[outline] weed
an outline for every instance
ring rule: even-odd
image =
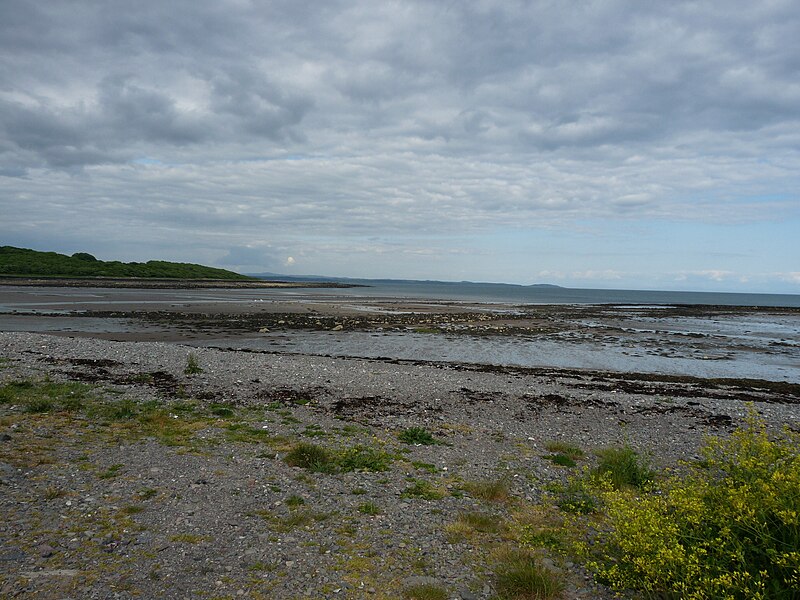
[[[592,486],[591,479],[586,471],[580,476],[569,479],[566,484],[555,484],[550,490],[556,494],[556,505],[562,510],[566,512],[578,514],[588,514],[596,511],[599,506],[599,502],[597,498],[596,493]]]
[[[393,457],[388,453],[382,450],[372,448],[368,446],[358,445],[345,449],[337,458],[337,463],[342,472],[363,471],[379,472],[389,470]]]
[[[304,468],[314,472],[329,473],[333,472],[335,469],[334,457],[330,451],[322,447],[309,443],[304,442],[297,445],[289,452],[285,458],[285,462],[289,465]]]
[[[368,493],[366,489],[362,488],[355,488],[351,490],[351,494],[356,495],[365,495]]]
[[[143,500],[147,500],[153,498],[158,494],[157,490],[152,488],[147,488],[139,491],[138,494],[139,498]]]
[[[425,429],[420,427],[412,427],[404,430],[398,434],[398,438],[402,443],[417,445],[432,445],[438,443],[431,433]]]
[[[434,584],[425,583],[405,587],[403,591],[403,598],[406,600],[448,600],[449,596],[446,590]]]
[[[464,483],[464,489],[474,497],[489,502],[502,503],[508,501],[510,497],[509,487],[507,479],[503,478],[498,480],[484,480],[468,482]]]
[[[209,407],[209,411],[212,415],[225,418],[229,418],[234,416],[235,412],[229,405],[216,403],[212,403]]]
[[[184,369],[184,374],[189,375],[193,375],[198,374],[203,372],[203,370],[200,366],[197,359],[196,355],[192,352],[190,352],[187,357],[187,361],[186,365]]]
[[[291,508],[300,506],[305,504],[305,500],[301,496],[295,495],[290,495],[285,501],[286,505]]]
[[[545,443],[546,450],[551,453],[564,455],[576,461],[584,457],[585,455],[584,451],[579,447],[571,443],[560,441],[550,441]]]
[[[375,503],[371,502],[366,502],[359,505],[358,510],[360,513],[368,515],[375,515],[380,514],[381,510]]]
[[[534,554],[523,550],[504,548],[499,551],[496,556],[496,565],[494,570],[496,595],[497,600],[514,599],[529,599],[544,600],[557,597],[562,592],[564,585],[560,578],[552,571],[541,565]]]
[[[576,461],[571,457],[567,455],[559,453],[544,456],[545,459],[550,460],[554,464],[559,466],[570,467],[570,468],[576,466]]]
[[[467,526],[473,530],[483,533],[499,533],[505,528],[503,522],[495,515],[489,513],[479,512],[466,512],[459,515],[456,521]]]
[[[131,515],[140,513],[144,511],[144,507],[137,505],[126,505],[119,510],[122,515]]]
[[[596,451],[599,458],[598,464],[593,471],[593,475],[608,478],[615,488],[619,489],[625,487],[641,488],[652,479],[654,474],[648,465],[648,461],[626,443],[623,447],[614,447]]]
[[[432,464],[418,461],[412,461],[411,465],[417,469],[423,470],[429,473],[433,474],[437,472],[438,470],[436,466]]]
[[[61,488],[55,486],[51,486],[46,488],[43,495],[46,500],[51,500],[63,497],[66,495],[66,491]]]
[[[424,480],[413,480],[412,484],[404,490],[401,496],[405,498],[410,498],[415,497],[427,500],[439,500],[445,496],[444,492],[429,482]]]
[[[119,475],[121,470],[124,465],[122,464],[113,464],[104,471],[98,474],[98,478],[103,479],[108,479],[113,478]]]

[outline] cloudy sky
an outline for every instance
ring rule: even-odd
[[[794,0],[664,1],[390,1],[107,0],[1,0],[0,5],[0,244],[71,253],[84,250],[104,259],[188,261],[251,272],[557,284],[580,287],[783,292],[800,294],[800,4]]]

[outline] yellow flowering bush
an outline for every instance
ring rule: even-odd
[[[787,430],[779,437],[770,439],[762,422],[752,415],[746,426],[736,431],[727,439],[713,438],[702,448],[702,459],[683,477],[674,475],[640,490],[600,485],[598,491],[603,509],[593,527],[594,533],[587,551],[587,565],[596,572],[599,580],[618,590],[638,590],[652,597],[683,599],[800,599],[800,435]]]

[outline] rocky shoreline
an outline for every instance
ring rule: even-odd
[[[591,464],[591,451],[625,442],[650,456],[657,468],[670,468],[693,458],[706,435],[727,435],[755,408],[770,427],[800,430],[800,397],[795,385],[779,389],[760,382],[711,381],[560,370],[493,368],[481,365],[310,356],[200,348],[153,342],[122,342],[21,333],[0,333],[0,384],[73,385],[82,407],[36,411],[14,403],[0,401],[0,597],[39,598],[399,598],[407,588],[426,583],[447,591],[448,598],[489,598],[493,595],[492,549],[509,541],[504,528],[462,536],[453,534],[460,514],[484,513],[501,524],[547,496],[547,488],[576,472],[547,460],[546,443],[560,440],[583,448]],[[354,447],[385,463],[321,474],[286,463],[287,454],[302,441],[343,453]],[[578,566],[551,556],[548,563],[566,583],[565,598],[611,598]],[[418,446],[401,441],[401,433],[411,427],[429,431],[438,443]],[[491,482],[502,485],[508,497],[486,499],[477,490]]]

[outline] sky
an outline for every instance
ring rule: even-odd
[[[0,0],[0,244],[67,253],[89,252],[104,260],[194,262],[250,273],[559,284],[570,287],[800,293],[800,4],[796,0],[640,2],[636,0],[514,1],[390,1],[107,0]]]

